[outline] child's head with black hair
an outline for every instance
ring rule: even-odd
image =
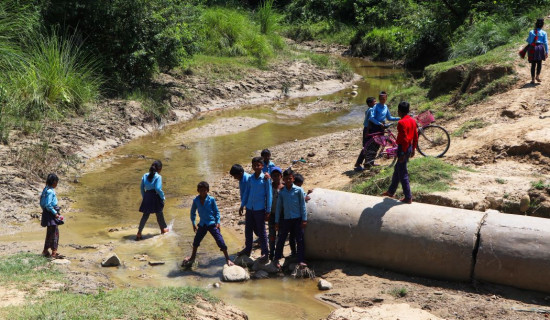
[[[398,108],[398,114],[401,118],[405,116],[409,113],[410,109],[410,105],[407,101],[403,101],[399,103]]]
[[[261,157],[254,157],[251,162],[252,162],[252,168],[256,175],[258,175],[262,173],[263,165],[263,160],[265,160]]]
[[[294,183],[294,173],[292,169],[290,167],[283,172],[283,180],[287,188],[290,189]]]
[[[297,173],[295,173],[294,176],[294,184],[297,186],[301,187],[303,184],[305,179],[304,178],[301,174]]]
[[[366,103],[368,107],[371,107],[375,105],[376,101],[377,100],[373,97],[369,97],[366,99]]]
[[[282,169],[276,166],[272,168],[271,174],[270,174],[274,184],[278,186],[280,183],[282,176]]]
[[[152,181],[155,175],[155,173],[160,173],[162,169],[162,162],[159,160],[155,160],[152,164],[149,170],[149,174],[147,178],[148,181]]]
[[[536,21],[535,28],[539,29],[543,28],[544,24],[544,19],[542,18],[538,18]]]
[[[229,172],[231,176],[237,180],[241,180],[244,174],[244,168],[239,164],[234,164],[231,168]]]
[[[381,91],[379,94],[379,102],[384,105],[387,100],[387,93],[385,91]]]
[[[208,193],[209,191],[209,185],[206,181],[202,181],[198,183],[197,188],[197,192],[199,193],[200,197],[204,199]]]
[[[47,177],[46,181],[46,185],[50,187],[54,188],[57,186],[59,179],[57,175],[53,173],[50,173]]]
[[[268,164],[271,158],[271,154],[270,150],[266,148],[261,151],[261,157],[262,157],[264,162]]]

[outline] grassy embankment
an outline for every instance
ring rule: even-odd
[[[93,295],[76,294],[63,291],[50,291],[40,292],[48,289],[48,282],[64,283],[63,274],[47,259],[39,255],[27,253],[21,253],[0,258],[0,286],[7,288],[13,288],[26,292],[26,301],[23,305],[1,308],[0,317],[8,319],[141,319],[170,319],[193,318],[194,312],[192,305],[199,297],[203,300],[214,303],[219,300],[211,296],[203,289],[187,287],[146,288],[122,290],[102,291]]]

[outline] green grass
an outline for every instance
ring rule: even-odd
[[[471,130],[488,126],[490,124],[480,119],[472,119],[474,120],[469,120],[462,124],[460,128],[456,130],[452,133],[452,136],[456,137],[460,137]]]
[[[351,39],[355,36],[356,28],[336,21],[321,20],[317,22],[307,22],[287,24],[281,26],[281,31],[283,35],[298,42],[308,41],[312,41],[314,40],[329,44],[334,44],[349,45]]]
[[[496,178],[495,181],[500,184],[505,184],[508,182],[504,179],[500,178]]]
[[[532,187],[538,190],[543,190],[547,188],[549,188],[550,190],[550,183],[546,184],[543,180],[539,180],[535,182],[533,182],[531,183]]]
[[[184,287],[165,287],[161,288],[121,289],[103,292],[93,295],[73,294],[62,292],[51,293],[34,303],[22,306],[5,308],[7,317],[13,319],[186,319],[195,317],[190,305],[194,303],[199,296],[206,300],[214,303],[219,301],[200,288]]]
[[[453,173],[457,172],[459,168],[446,163],[440,159],[434,158],[422,157],[418,154],[418,158],[413,158],[408,164],[408,170],[410,179],[411,191],[415,197],[424,194],[440,191],[445,191],[449,189],[449,185],[453,180]],[[378,195],[387,190],[390,184],[394,169],[392,168],[384,168],[378,173],[367,180],[352,187],[352,192],[373,195]],[[401,191],[397,191],[399,196]]]
[[[405,297],[408,293],[408,292],[407,288],[403,287],[393,287],[388,293],[397,298]]]
[[[335,57],[327,55],[314,53],[305,51],[306,52],[293,53],[289,52],[289,56],[290,56],[294,59],[301,60],[309,62],[318,67],[323,69],[327,69],[334,70],[338,74],[339,78],[345,81],[348,81],[352,79],[354,74],[352,67],[347,63]]]
[[[126,96],[126,99],[129,100],[139,101],[144,111],[154,118],[159,124],[162,118],[162,117],[168,113],[170,106],[164,103],[165,97],[167,96],[166,89],[162,87],[158,88],[147,87],[149,88],[136,89]]]
[[[54,265],[50,264],[48,259],[38,254],[26,253],[18,253],[13,255],[5,256],[0,257],[0,282],[2,285],[13,284],[29,287],[38,285],[46,280],[51,280],[62,281],[62,274],[57,270]]]

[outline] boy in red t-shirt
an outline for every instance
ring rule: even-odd
[[[410,189],[409,176],[408,174],[407,163],[410,157],[414,157],[416,148],[418,143],[418,134],[416,121],[408,115],[410,108],[410,104],[403,100],[398,107],[398,114],[401,119],[398,123],[397,127],[398,133],[396,141],[398,145],[398,160],[395,166],[391,184],[386,192],[382,194],[384,196],[393,197],[400,181],[403,189],[404,198],[399,201],[410,204],[412,201],[412,195]]]

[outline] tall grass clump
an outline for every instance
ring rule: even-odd
[[[258,11],[258,18],[260,22],[260,30],[262,34],[267,34],[273,31],[274,27],[276,23],[273,7],[273,0],[263,0],[259,6]]]
[[[81,112],[85,103],[95,100],[98,97],[101,85],[101,80],[96,74],[97,64],[94,59],[84,52],[73,37],[61,37],[54,31],[51,35],[38,35],[30,39],[28,44],[25,48],[24,61],[22,67],[17,69],[13,77],[15,93],[15,99],[19,100],[22,107],[18,114],[30,120],[39,120],[45,117],[63,118],[68,112]]]
[[[522,32],[525,33],[532,21],[528,21],[526,16],[513,19],[503,19],[497,16],[490,17],[484,17],[476,23],[469,26],[463,26],[456,32],[457,36],[462,34],[458,41],[452,44],[450,51],[449,58],[454,59],[464,57],[472,57],[485,54],[494,48],[508,43]]]
[[[0,284],[21,284],[25,283],[30,285],[32,284],[36,285],[45,280],[59,280],[62,278],[60,272],[55,269],[53,265],[49,263],[48,259],[38,254],[26,253],[19,253],[11,255],[0,257]]]
[[[393,26],[392,27],[382,28],[375,28],[367,32],[363,31],[358,32],[351,41],[351,50],[356,55],[368,55],[378,60],[399,59],[403,57],[407,46],[413,42],[413,36],[411,31],[401,27]]]

